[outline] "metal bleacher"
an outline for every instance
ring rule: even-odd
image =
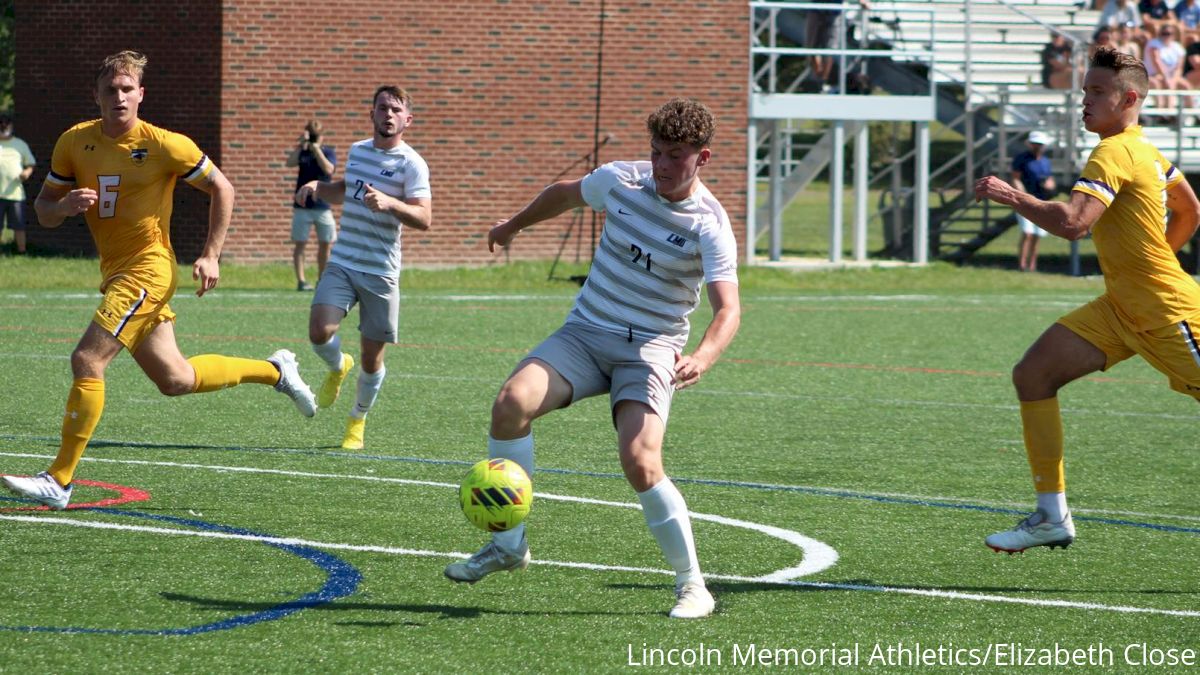
[[[890,96],[895,102],[932,89],[937,126],[930,130],[941,157],[926,170],[924,187],[902,187],[895,176],[910,175],[906,162],[920,163],[920,149],[893,155],[890,167],[878,168],[864,183],[881,190],[873,220],[880,220],[886,236],[882,256],[922,260],[917,234],[928,237],[928,256],[962,262],[1016,223],[1011,211],[975,204],[971,187],[976,179],[987,174],[1007,175],[1012,155],[1024,149],[1026,134],[1035,129],[1049,133],[1056,140],[1050,154],[1061,186],[1070,186],[1099,138],[1081,128],[1079,88],[1049,89],[1042,85],[1041,51],[1057,32],[1073,43],[1081,80],[1087,48],[1101,15],[1087,0],[899,0],[873,0],[865,10],[852,0],[842,0],[853,40],[844,44],[849,55],[887,54],[886,58],[862,58],[859,63],[869,80],[871,97]],[[776,49],[775,35],[802,45],[805,6],[785,0],[751,0],[755,13],[753,49],[755,92],[790,92],[805,82],[803,73],[789,84],[775,81],[775,68],[786,69],[785,58],[806,58],[812,50]],[[791,201],[836,155],[838,132],[866,120],[889,118],[853,115],[807,115],[808,119],[837,120],[814,145],[782,144],[783,176],[771,191],[776,203]],[[1144,134],[1184,171],[1200,175],[1200,128],[1188,123],[1200,110],[1182,108],[1185,96],[1173,110],[1155,110],[1153,94],[1145,107]],[[767,174],[768,140],[792,137],[793,120],[775,128],[752,118],[751,130],[757,128],[757,176]],[[846,93],[836,89],[816,102],[824,110],[846,105]],[[777,206],[760,205],[752,214],[759,223],[779,218]],[[778,258],[778,225],[771,224],[771,260]],[[831,235],[831,260],[837,260],[838,237]],[[1172,127],[1161,123],[1168,116],[1176,119]],[[920,204],[928,194],[927,210]]]

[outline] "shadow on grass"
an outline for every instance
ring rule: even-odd
[[[333,611],[340,612],[353,611],[403,613],[434,615],[436,619],[473,619],[491,615],[506,616],[654,616],[661,612],[624,612],[569,610],[543,611],[531,611],[434,604],[374,603],[336,601],[307,607],[306,611]],[[227,612],[262,612],[277,608],[280,602],[254,602],[205,598],[182,594],[163,592],[159,596],[171,602],[189,603],[200,609]],[[360,621],[348,621],[344,625],[386,626],[396,624],[392,622]],[[403,625],[420,625],[405,621]]]

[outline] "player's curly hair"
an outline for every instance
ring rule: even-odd
[[[710,110],[703,104],[693,99],[676,98],[669,101],[647,117],[647,128],[652,138],[671,143],[684,143],[697,148],[709,146],[715,130],[715,119]]]
[[[1089,64],[1089,68],[1102,68],[1114,71],[1120,84],[1127,90],[1136,91],[1140,99],[1145,99],[1149,88],[1148,74],[1143,62],[1139,59],[1111,48],[1106,47],[1100,49],[1093,55]]]
[[[148,62],[148,58],[140,52],[129,50],[124,50],[105,58],[97,71],[94,81],[98,84],[104,78],[121,74],[127,75],[136,79],[140,85],[143,80],[144,71]]]
[[[382,85],[377,88],[372,98],[372,105],[373,107],[379,95],[386,92],[401,102],[407,110],[412,111],[412,100],[410,95],[404,88],[397,85],[392,85]]]

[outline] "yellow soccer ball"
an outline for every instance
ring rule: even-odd
[[[533,495],[530,478],[517,462],[503,458],[494,458],[478,462],[470,469],[462,480],[459,493],[461,507],[464,514],[473,525],[487,531],[506,531],[521,523],[530,511]]]

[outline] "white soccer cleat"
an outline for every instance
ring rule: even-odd
[[[1048,522],[1046,512],[1039,509],[1009,530],[993,534],[985,538],[985,544],[997,552],[1018,553],[1032,547],[1047,546],[1052,549],[1060,547],[1066,548],[1075,540],[1075,529],[1069,512],[1061,522]]]
[[[669,613],[670,618],[689,619],[703,618],[711,615],[715,608],[715,600],[702,582],[688,582],[676,588],[677,603]]]
[[[35,500],[56,510],[62,510],[66,508],[72,495],[73,487],[69,485],[63,488],[48,472],[43,472],[31,477],[6,476],[0,477],[0,482],[7,489],[17,495]]]
[[[447,578],[456,582],[474,583],[492,573],[502,571],[514,571],[526,569],[532,559],[527,544],[520,553],[509,553],[502,550],[493,542],[489,542],[482,548],[468,559],[450,564],[445,568],[444,573]]]
[[[276,390],[285,394],[291,398],[302,415],[306,417],[314,417],[317,407],[312,391],[299,375],[297,360],[293,352],[281,349],[266,359],[280,371],[280,380],[275,386]]]

